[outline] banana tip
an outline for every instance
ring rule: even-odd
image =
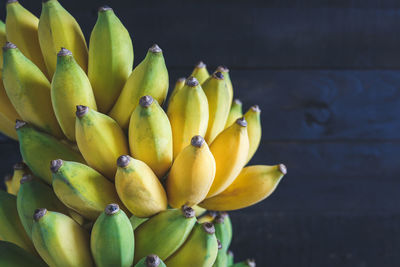
[[[258,105],[253,105],[251,108],[252,111],[255,112],[261,112],[261,110]]]
[[[112,8],[106,5],[101,7],[98,9],[98,12],[103,12],[110,11],[114,10]]]
[[[238,118],[236,121],[236,122],[239,126],[246,127],[247,127],[247,122],[244,117],[240,117],[242,118]]]
[[[221,241],[217,239],[218,246],[218,250],[222,249],[222,243],[220,242]]]
[[[87,114],[89,110],[90,109],[86,106],[81,105],[77,105],[76,108],[76,115],[79,119],[80,118]]]
[[[16,163],[13,165],[13,169],[16,170],[23,170],[27,167],[25,163],[23,162],[18,162],[19,163]]]
[[[191,76],[188,79],[187,77],[185,84],[190,87],[194,87],[198,85],[199,85],[199,83],[197,79],[195,77]]]
[[[206,66],[206,65],[203,61],[200,61],[196,64],[195,68],[205,68]]]
[[[181,77],[177,79],[177,83],[182,83],[186,81],[186,78],[185,77]]]
[[[191,218],[195,217],[195,212],[191,207],[184,205],[182,207],[183,216],[184,214],[185,218]]]
[[[233,100],[234,104],[241,105],[242,105],[242,103],[240,99],[235,99]]]
[[[157,255],[153,254],[146,256],[146,258],[145,263],[147,267],[158,267],[160,264],[160,259]]]
[[[72,56],[72,52],[69,50],[63,47],[62,47],[58,53],[57,56],[62,56],[60,57],[65,56]]]
[[[207,223],[203,223],[202,226],[205,232],[209,234],[213,234],[215,233],[215,229],[214,224],[210,222],[205,222]]]
[[[283,164],[279,164],[279,169],[282,174],[286,175],[287,173],[287,167]]]
[[[162,49],[156,44],[153,45],[153,46],[149,48],[149,52],[156,53],[161,53],[162,51]]]
[[[127,155],[124,155],[120,156],[117,160],[117,166],[123,168],[127,167],[128,166],[130,161],[130,157]]]
[[[24,174],[21,179],[20,182],[21,185],[25,183],[29,182],[33,180],[33,176],[30,174]]]
[[[219,71],[213,73],[213,78],[220,80],[223,80],[224,79],[224,75]]]
[[[191,145],[196,147],[200,147],[198,148],[202,147],[202,146],[205,142],[204,138],[202,136],[198,135],[197,135],[193,137],[192,137],[191,141]]]
[[[224,72],[225,73],[229,72],[229,70],[225,65],[221,65],[217,67],[217,71]]]
[[[107,207],[105,209],[105,214],[108,215],[113,215],[117,213],[120,209],[118,204],[113,204],[115,203],[107,205]]]
[[[59,169],[60,169],[63,164],[63,161],[60,159],[55,159],[57,160],[52,160],[50,163],[50,169],[52,173],[57,173]]]
[[[234,257],[234,253],[230,250],[228,250],[227,254],[232,257]]]
[[[15,129],[17,130],[21,128],[22,128],[27,125],[27,122],[20,120],[16,120]]]
[[[8,181],[12,180],[12,175],[11,174],[7,174],[4,178],[4,181]]]
[[[256,263],[254,259],[247,259],[246,262],[249,267],[256,267]]]
[[[145,108],[149,107],[153,102],[155,100],[149,95],[144,95],[146,96],[142,96],[139,101],[139,105]]]
[[[227,217],[220,213],[215,217],[214,222],[220,224],[224,223],[225,217]]]
[[[7,0],[6,4],[9,4],[14,3],[19,1],[17,0]]]
[[[48,209],[42,208],[38,208],[40,209],[36,209],[34,212],[33,219],[37,222],[43,217],[44,217],[45,214],[46,216],[47,210]]]

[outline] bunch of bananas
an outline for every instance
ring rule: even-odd
[[[243,116],[241,102],[233,99],[233,90],[228,68],[220,66],[210,75],[204,63],[200,62],[188,78],[179,78],[166,104],[169,81],[168,73],[161,48],[156,45],[150,47],[145,57],[132,71],[134,55],[131,36],[110,7],[101,7],[98,12],[98,18],[90,37],[89,49],[78,23],[57,0],[43,0],[40,20],[15,0],[8,0],[6,4],[7,15],[5,24],[0,21],[1,67],[0,100],[0,132],[19,141],[23,162],[14,165],[14,174],[5,178],[7,191],[0,192],[0,266],[7,266],[173,266],[256,266],[252,259],[234,265],[233,254],[228,250],[232,237],[232,226],[227,211],[248,207],[268,197],[275,189],[287,170],[283,164],[271,166],[263,165],[245,167],[258,148],[261,138],[260,108],[254,105]]]

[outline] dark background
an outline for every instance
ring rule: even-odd
[[[259,104],[262,110],[263,136],[262,142],[252,164],[286,163],[289,172],[272,196],[260,204],[232,214],[234,225],[234,238],[232,248],[238,261],[254,256],[259,266],[339,266],[343,267],[386,266],[400,266],[400,160],[400,1],[394,0],[273,1],[195,1],[129,1],[65,0],[61,2],[80,23],[87,39],[97,18],[96,9],[103,4],[109,4],[127,27],[134,40],[135,66],[143,59],[147,49],[155,42],[163,49],[170,75],[171,88],[178,77],[189,75],[196,61],[203,60],[212,72],[218,64],[226,64],[230,69],[236,96],[243,101],[246,109],[253,104]],[[2,137],[0,141],[0,176],[11,172],[11,166],[19,159],[17,143]],[[41,4],[39,0],[20,0],[23,5],[39,16]],[[0,17],[4,18],[5,12],[2,4]]]

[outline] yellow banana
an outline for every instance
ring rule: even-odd
[[[98,172],[91,168],[83,164],[75,162],[57,159],[52,161],[50,168],[53,174],[53,188],[56,195],[66,206],[75,211],[84,217],[90,220],[95,220],[103,211],[109,203],[118,203],[123,208],[122,204],[119,200],[117,193],[113,184]]]
[[[244,116],[248,124],[247,128],[249,140],[249,153],[247,158],[247,162],[249,162],[257,150],[259,146],[261,139],[262,132],[260,116],[261,111],[257,104],[253,106],[248,110]]]
[[[220,72],[224,75],[225,81],[229,91],[229,96],[230,102],[232,102],[234,93],[232,83],[230,77],[230,73],[229,69],[225,66],[219,66],[216,71],[217,73],[218,71]]]
[[[10,191],[10,193],[14,195],[18,195],[19,190],[20,186],[20,182],[22,178],[25,174],[29,174],[29,169],[24,162],[20,162],[15,164],[14,164],[13,168],[14,172],[13,173]]]
[[[150,95],[161,105],[162,105],[167,95],[169,82],[168,73],[161,48],[155,44],[149,49],[145,58],[132,72],[124,86],[115,104],[109,114],[113,118],[119,123],[123,129],[127,129],[129,125],[129,120],[132,113],[139,103],[139,98],[145,95]]]
[[[141,259],[134,267],[166,267],[165,263],[156,255],[155,254],[151,254]]]
[[[4,133],[14,139],[17,139],[17,135],[14,126],[15,126],[15,122],[17,119],[21,119],[11,102],[6,93],[5,89],[3,85],[2,76],[2,72],[0,69],[0,131]]]
[[[167,105],[168,107],[170,103],[173,98],[176,94],[185,84],[186,78],[182,77],[180,78],[176,81],[175,86],[173,90],[168,99],[168,105]]]
[[[215,231],[214,227],[212,223],[206,223],[202,224],[196,224],[193,229],[191,233],[185,243],[181,246],[179,250],[177,251],[164,262],[169,267],[179,267],[183,266],[202,267],[212,267],[217,257],[218,251],[218,243],[215,235]]]
[[[39,258],[34,256],[18,246],[12,243],[5,241],[0,241],[0,266],[11,267],[22,267],[26,266],[33,267],[46,267],[47,265]]]
[[[271,166],[261,165],[251,166],[244,168],[232,184],[221,193],[211,198],[205,200],[199,205],[207,209],[224,211],[233,210],[244,208],[259,202],[271,195],[276,188],[282,178],[287,172],[286,167],[282,164]]]
[[[73,220],[69,217],[61,213],[50,211],[44,208],[41,208],[36,210],[33,216],[34,220],[32,232],[32,238],[36,249],[44,261],[51,267],[64,266],[82,266],[89,267],[94,266],[90,251],[89,238],[89,233]]]
[[[209,77],[210,76],[205,64],[201,61],[195,66],[195,67],[191,75],[192,76],[196,78],[200,84],[201,84],[206,81]]]
[[[3,49],[4,64],[3,75],[3,81],[6,92],[11,102],[22,119],[57,137],[63,137],[62,132],[52,109],[50,90],[50,83],[40,69],[21,53],[19,49],[14,44],[7,42]]]
[[[171,125],[167,116],[164,111],[159,105],[151,96],[142,96],[138,105],[132,114],[129,127],[129,142],[131,154],[134,158],[142,161],[148,165],[160,179],[164,176],[171,166],[173,154],[172,135]]]
[[[9,174],[7,174],[4,178],[4,185],[5,183],[7,193],[12,194],[12,178],[13,176]]]
[[[202,201],[206,197],[215,177],[215,160],[205,140],[200,136],[194,136],[191,140],[191,144],[182,150],[177,156],[169,173],[166,183],[169,205],[174,208],[178,208],[184,205],[191,206],[196,205]]]
[[[115,184],[119,197],[132,214],[138,217],[149,217],[162,211],[167,208],[167,199],[165,191],[156,175],[154,173],[145,163],[125,155],[119,157],[117,163],[118,167],[115,179]]]
[[[54,111],[57,119],[65,136],[71,141],[75,141],[75,111],[77,105],[85,105],[92,109],[96,110],[97,108],[95,99],[90,82],[86,74],[77,63],[69,50],[65,48],[61,48],[61,49],[57,56],[57,63],[56,70],[51,83],[51,98]]]
[[[6,27],[3,21],[1,19],[0,22],[0,47],[2,48],[6,43],[7,40],[6,35]],[[0,49],[0,70],[4,69],[3,68],[3,53],[2,49]],[[0,72],[1,74],[1,70]]]
[[[117,167],[115,163],[120,155],[128,154],[128,143],[125,134],[116,121],[104,114],[100,113],[85,106],[78,105],[76,113],[76,124],[75,128],[76,134],[76,139],[79,149],[89,166],[95,169],[111,180],[114,180],[115,174]]]
[[[169,106],[167,112],[171,125],[173,137],[173,154],[175,159],[180,152],[187,146],[189,145],[192,137],[196,135],[204,136],[207,130],[209,116],[208,111],[208,105],[207,98],[198,81],[194,77],[190,77],[185,81],[185,86],[176,93]]]
[[[209,109],[209,119],[208,126],[206,134],[204,138],[208,144],[211,144],[218,134],[223,131],[229,114],[231,102],[229,98],[229,92],[225,82],[223,74],[220,72],[216,72],[201,85],[207,98]]]
[[[6,6],[7,15],[6,16],[6,24],[7,40],[13,43],[18,46],[22,53],[28,58],[45,74],[47,78],[52,78],[48,76],[46,67],[40,47],[38,36],[38,29],[39,19],[29,11],[22,6],[18,1],[14,0],[8,0]]]
[[[228,117],[225,125],[225,129],[232,125],[237,119],[243,116],[242,109],[242,103],[239,99],[235,99],[232,103]]]
[[[115,102],[132,70],[134,56],[132,42],[129,33],[110,7],[106,6],[99,8],[97,21],[90,36],[89,51],[88,76],[91,82],[96,99],[97,104],[100,112],[107,113]]]
[[[83,33],[79,25],[71,14],[66,11],[57,0],[43,0],[42,8],[38,28],[38,35],[41,49],[48,72],[49,76],[52,77],[56,69],[57,55],[58,52],[61,47],[65,47],[72,52],[77,62],[85,72],[87,71],[88,51]]]
[[[207,210],[198,206],[199,205],[196,205],[192,206],[192,207],[195,212],[196,217],[199,217],[207,212]]]
[[[1,133],[15,140],[18,140],[18,137],[15,131],[15,127],[12,125],[15,125],[15,123],[13,123],[5,116],[1,113],[0,114],[0,133]]]
[[[216,212],[212,211],[208,211],[207,213],[199,218],[198,218],[197,222],[203,224],[201,223],[209,222],[213,222],[217,214]]]
[[[216,173],[215,178],[207,197],[208,198],[215,196],[224,190],[233,182],[244,166],[246,162],[249,148],[249,143],[247,131],[247,121],[243,118],[238,118],[234,124],[220,133],[210,146],[210,150],[214,156],[216,163]]]

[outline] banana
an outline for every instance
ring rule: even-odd
[[[230,266],[234,264],[234,253],[232,251],[228,250],[227,255],[227,266]]]
[[[40,69],[21,53],[21,52],[14,44],[7,42],[3,49],[4,65],[3,74],[2,78],[7,95],[20,116],[24,120],[35,125],[44,131],[57,137],[63,137],[61,129],[54,114],[51,102],[50,89],[50,83]]]
[[[116,121],[104,114],[100,113],[85,106],[78,105],[76,113],[76,119],[75,134],[78,147],[89,166],[95,169],[111,180],[114,180],[117,167],[115,163],[119,156],[122,155],[128,154],[128,143],[125,134]]]
[[[126,267],[130,267],[132,264],[134,256],[134,233],[130,222],[126,214],[121,210],[117,204],[109,204],[97,219],[91,231],[91,250],[96,266],[101,267],[113,266]]]
[[[208,198],[215,196],[224,190],[233,182],[244,166],[246,162],[249,148],[249,143],[247,131],[247,121],[243,118],[238,118],[236,122],[219,134],[210,146],[210,150],[214,156],[216,163],[216,173],[215,178],[207,197]]]
[[[222,250],[223,248],[225,255],[229,247],[232,239],[232,234],[230,226],[230,221],[227,213],[218,213],[213,222],[214,224],[216,237],[221,242]]]
[[[35,249],[29,237],[25,231],[23,226],[19,218],[17,208],[17,200],[15,196],[7,193],[0,189],[0,239],[6,241],[13,243],[17,245],[27,251],[35,255]]]
[[[107,113],[115,102],[130,74],[132,70],[134,56],[131,38],[127,30],[115,14],[112,8],[105,6],[99,8],[97,21],[90,36],[89,49],[88,76],[92,85],[98,106],[99,112]]]
[[[257,150],[259,146],[261,139],[262,132],[260,116],[261,111],[257,104],[253,106],[245,113],[244,117],[246,120],[248,124],[247,131],[248,131],[249,143],[249,153],[247,158],[247,162],[249,162]]]
[[[167,197],[164,188],[155,174],[144,162],[137,160],[126,155],[124,155],[119,157],[117,163],[118,167],[115,179],[115,186],[119,197],[132,214],[138,217],[149,217],[162,211],[167,208]]]
[[[21,119],[14,107],[10,101],[5,90],[2,79],[2,72],[0,68],[0,131],[4,133],[14,139],[17,139],[17,135],[14,126],[15,126],[15,122],[17,119]]]
[[[14,164],[13,169],[13,171],[12,181],[10,187],[10,191],[9,193],[14,195],[17,196],[19,191],[20,185],[20,181],[22,178],[24,174],[28,174],[29,173],[29,169],[28,168],[24,162],[21,162]]]
[[[11,188],[12,182],[12,175],[8,174],[4,177],[4,185],[5,183],[7,193],[12,194],[12,188],[11,190],[12,186]]]
[[[200,217],[201,216],[207,212],[207,210],[198,206],[199,205],[195,205],[191,207],[194,209],[196,217]]]
[[[54,111],[57,119],[65,136],[71,141],[75,141],[75,111],[77,105],[84,105],[94,110],[97,110],[96,102],[95,99],[90,82],[86,74],[77,63],[69,50],[65,48],[61,48],[61,49],[57,56],[57,61],[56,70],[51,83],[51,98]]]
[[[216,72],[201,85],[207,98],[209,109],[209,119],[207,131],[205,135],[205,139],[208,144],[211,144],[218,134],[223,131],[230,111],[231,100],[229,97],[229,91],[226,85],[223,74],[220,72]]]
[[[142,223],[146,222],[149,218],[141,218],[134,215],[132,215],[129,220],[130,220],[130,222],[134,231],[135,231],[137,227],[139,227]]]
[[[226,212],[222,212],[222,213],[224,217],[224,222],[225,226],[227,229],[228,235],[227,233],[228,237],[227,247],[229,248],[230,245],[232,240],[233,235],[232,222],[230,217],[228,213]]]
[[[173,154],[175,159],[180,152],[187,146],[190,145],[191,138],[196,135],[204,136],[207,130],[208,122],[209,119],[207,98],[199,83],[195,77],[189,77],[186,81],[184,87],[179,90],[169,104],[167,112],[171,125],[173,137]]]
[[[228,256],[226,252],[226,249],[223,248],[221,243],[218,239],[218,253],[215,261],[213,265],[213,267],[227,267],[228,265]]]
[[[83,266],[87,267],[94,266],[91,255],[89,240],[89,233],[73,220],[69,217],[61,213],[50,211],[44,208],[41,208],[36,210],[33,216],[34,220],[32,232],[32,238],[36,249],[44,261],[50,266]]]
[[[43,0],[42,9],[39,21],[38,30],[38,34],[40,46],[48,72],[49,76],[52,77],[56,69],[57,53],[62,46],[70,50],[73,54],[77,62],[85,72],[87,71],[88,51],[85,39],[81,29],[79,25],[71,14],[66,11],[57,0]]]
[[[168,75],[168,71],[166,67],[162,51],[156,44],[149,49],[145,58],[132,72],[124,86],[115,104],[110,111],[109,115],[116,120],[123,129],[127,129],[129,124],[129,120],[132,113],[139,103],[139,98],[145,95],[150,95],[161,105],[162,105],[167,95],[169,83]]]
[[[232,83],[230,77],[230,73],[229,69],[225,66],[219,66],[216,71],[216,72],[220,72],[224,75],[225,81],[229,91],[229,95],[230,103],[231,103],[233,99],[233,95],[234,95]]]
[[[165,260],[177,250],[186,240],[196,222],[194,210],[189,207],[185,206],[180,209],[171,209],[163,211],[152,217],[147,221],[140,225],[135,231],[135,251],[134,264],[147,255],[152,254],[156,254],[160,259]]]
[[[6,43],[7,40],[6,35],[6,27],[5,23],[1,20],[0,21],[0,46],[3,47]],[[0,70],[3,69],[3,52],[1,48],[0,51]],[[1,74],[1,70],[0,72]]]
[[[191,233],[184,244],[180,248],[180,249],[167,259],[165,262],[168,267],[179,267],[183,266],[202,267],[212,267],[217,257],[218,251],[218,244],[217,239],[215,235],[215,231],[214,227],[212,223],[205,223],[203,224],[196,224],[193,229]]]
[[[156,255],[155,254],[151,254],[141,259],[134,267],[166,267],[165,263]]]
[[[11,121],[1,113],[0,114],[0,132],[8,137],[17,141],[18,141],[18,137],[13,126],[16,124],[11,122],[13,121]]]
[[[168,99],[168,101],[167,105],[168,107],[170,103],[173,98],[176,94],[185,84],[186,78],[184,77],[179,78],[176,82],[175,85],[175,86],[173,90]]]
[[[51,168],[53,175],[53,189],[58,198],[68,207],[88,219],[94,221],[102,212],[109,203],[119,203],[122,209],[123,206],[119,199],[113,184],[98,172],[88,166],[80,163],[69,161],[65,161],[59,159],[51,161]]]
[[[152,97],[147,95],[140,98],[139,104],[136,108],[131,117],[129,127],[129,142],[131,154],[134,158],[144,162],[153,170],[157,177],[161,179],[169,169],[172,164],[173,151],[171,126],[168,118],[164,111]]]
[[[47,265],[39,258],[34,256],[23,249],[12,243],[4,241],[0,241],[0,266],[17,267],[28,267],[26,266],[35,267],[46,267]]]
[[[221,193],[211,198],[204,200],[200,205],[201,207],[213,210],[217,210],[224,211],[240,209],[252,205],[261,201],[273,193],[282,178],[287,172],[286,167],[282,164],[271,166],[261,165],[251,166],[244,168],[232,184]]]
[[[20,151],[23,159],[34,175],[42,179],[48,184],[52,184],[52,175],[48,165],[50,161],[59,158],[66,160],[81,162],[85,162],[81,155],[67,144],[58,140],[50,135],[41,132],[35,129],[30,125],[22,121],[17,121],[15,128],[16,127],[19,139]]]
[[[38,67],[43,73],[48,78],[52,78],[47,74],[47,70],[41,50],[38,37],[38,29],[39,19],[29,11],[22,6],[18,1],[14,0],[8,0],[6,6],[6,26],[7,40],[13,43],[18,46],[22,53]]]
[[[184,205],[191,206],[196,205],[202,201],[206,196],[214,180],[216,169],[214,157],[210,151],[206,142],[201,136],[197,135],[191,139],[191,144],[182,150],[176,158],[170,171],[166,182],[166,186],[169,204],[172,208],[178,208]]]
[[[207,213],[199,218],[198,219],[197,221],[198,223],[213,222],[217,214],[216,212],[212,211],[208,211]]]
[[[37,180],[30,174],[25,174],[20,181],[21,185],[20,190],[17,197],[17,208],[19,217],[26,232],[31,239],[32,235],[32,228],[33,224],[32,215],[37,208],[44,207],[50,210],[59,212],[68,215],[68,209],[62,204],[53,191],[49,186]]]
[[[256,267],[256,263],[254,259],[248,259],[246,260],[229,266],[234,267]]]
[[[236,99],[232,102],[229,114],[225,125],[225,129],[232,125],[238,118],[243,117],[242,108],[242,102],[238,99]]]
[[[191,75],[189,76],[192,76],[196,78],[200,84],[202,84],[208,79],[210,75],[206,67],[206,63],[205,65],[201,60],[200,62],[198,62],[193,71]]]

